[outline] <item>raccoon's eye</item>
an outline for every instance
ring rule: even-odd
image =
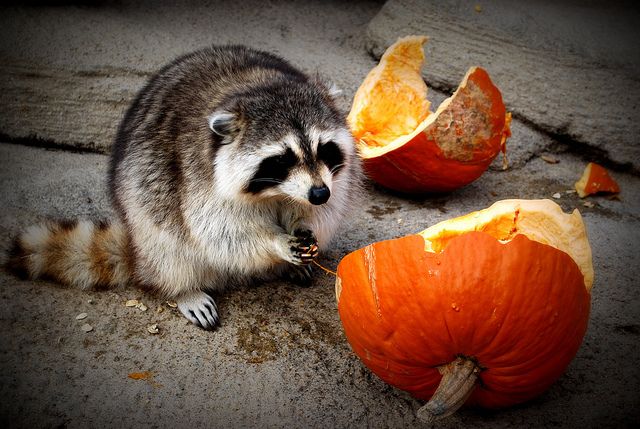
[[[287,156],[285,155],[278,155],[280,156],[276,156],[273,158],[276,163],[278,164],[285,165],[287,162]]]
[[[289,148],[284,154],[275,156],[271,158],[274,162],[276,164],[282,167],[290,167],[296,164],[296,158],[292,151]]]
[[[277,155],[264,159],[259,166],[258,169],[250,181],[247,188],[247,192],[256,194],[265,189],[276,186],[286,179],[289,174],[290,170],[296,163],[297,159],[294,153],[289,148],[286,153],[282,155]]]
[[[342,152],[336,143],[332,141],[323,144],[318,147],[318,156],[319,160],[325,163],[329,169],[334,174],[338,172],[343,166],[344,157]]]

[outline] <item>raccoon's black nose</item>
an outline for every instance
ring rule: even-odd
[[[312,187],[309,192],[309,196],[308,198],[311,203],[315,205],[320,205],[326,203],[330,197],[331,193],[328,187],[325,186],[321,187]]]

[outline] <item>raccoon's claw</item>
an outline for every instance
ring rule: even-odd
[[[291,253],[296,264],[305,266],[310,264],[317,255],[318,253],[317,239],[314,233],[310,230],[294,231],[295,238],[291,240]]]
[[[219,318],[215,301],[207,294],[203,292],[195,292],[191,294],[177,299],[178,308],[188,320],[195,325],[207,330],[214,330],[219,324]]]

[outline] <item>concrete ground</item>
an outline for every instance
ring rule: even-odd
[[[159,1],[56,2],[53,7],[33,3],[0,7],[0,185],[0,249],[3,260],[13,238],[22,228],[46,218],[110,217],[104,179],[111,140],[125,108],[152,72],[177,55],[211,43],[243,43],[276,52],[309,71],[331,77],[344,91],[343,110],[348,111],[353,95],[379,55],[382,44],[420,29],[432,38],[425,47],[429,66],[425,75],[434,107],[448,95],[468,67],[481,64],[493,76],[515,118],[508,146],[509,169],[502,171],[500,159],[479,180],[444,197],[406,197],[367,182],[360,207],[319,262],[333,270],[345,254],[373,242],[415,233],[439,221],[477,210],[505,198],[553,198],[567,213],[577,207],[583,215],[593,250],[595,273],[589,329],[578,354],[565,373],[546,393],[530,402],[500,411],[463,408],[436,428],[633,427],[640,425],[640,255],[640,181],[637,104],[625,82],[638,80],[636,51],[628,43],[627,21],[639,15],[632,2],[516,2],[484,1],[475,3],[449,2],[445,6],[420,1],[257,1],[172,3]],[[334,277],[317,269],[313,285],[303,289],[281,281],[238,289],[217,297],[223,325],[214,333],[197,329],[162,299],[133,288],[114,291],[77,292],[47,281],[24,281],[0,273],[0,426],[9,428],[178,427],[424,427],[414,416],[424,402],[389,386],[370,373],[353,353],[342,331],[334,296]],[[582,200],[569,191],[590,160],[605,165],[621,187],[620,201],[593,195]],[[577,87],[589,69],[606,81],[587,102]],[[133,298],[146,305],[147,311],[124,304]],[[511,85],[504,70],[512,70],[520,85]],[[527,72],[537,57],[541,75]],[[151,372],[147,380],[130,378],[129,374]],[[146,327],[157,323],[159,334],[150,334]],[[557,164],[546,163],[540,155],[556,158]],[[481,52],[494,52],[483,65]],[[610,93],[629,96],[620,103]],[[583,50],[577,40],[590,42]]]

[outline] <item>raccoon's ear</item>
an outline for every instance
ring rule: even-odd
[[[335,101],[339,101],[343,93],[343,91],[334,83],[328,80],[319,74],[316,74],[315,78],[315,82],[325,89],[327,91],[326,93],[331,100]]]
[[[207,118],[211,130],[218,135],[224,138],[222,142],[230,142],[232,137],[238,132],[237,123],[237,116],[229,111],[216,111]]]
[[[331,98],[336,99],[342,96],[343,92],[335,83],[331,82],[327,85],[329,95]]]

